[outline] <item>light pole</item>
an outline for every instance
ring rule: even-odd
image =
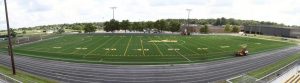
[[[114,15],[115,11],[115,9],[118,7],[110,7],[113,11],[113,19],[115,19],[115,15],[114,17],[115,13]]]
[[[4,0],[5,10],[6,17],[7,29],[8,43],[8,53],[11,57],[11,63],[12,67],[13,75],[16,75],[15,66],[14,62],[14,58],[12,48],[11,37],[11,33],[12,29],[10,29],[9,20],[8,15],[7,4],[6,0]]]
[[[187,28],[188,28],[191,26],[189,26],[190,22],[189,23],[190,19],[189,20],[190,16],[190,11],[191,13],[192,9],[186,9],[186,10],[188,13],[187,23],[187,27],[186,29],[185,27],[185,31],[187,35],[188,33]]]

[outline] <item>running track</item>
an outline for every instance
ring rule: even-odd
[[[74,63],[65,62],[48,60],[33,58],[22,56],[16,56],[15,59],[17,68],[24,71],[38,75],[69,83],[183,83],[205,83],[228,78],[249,71],[275,62],[280,59],[284,58],[293,54],[300,51],[300,46],[293,47],[262,53],[249,56],[223,60],[219,61],[215,61],[203,63],[188,64],[176,65],[172,66],[168,65],[152,66],[132,66],[112,65],[96,64]],[[2,64],[10,66],[10,59],[8,55],[2,53],[0,56],[0,64]]]

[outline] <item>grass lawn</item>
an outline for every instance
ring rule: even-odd
[[[247,45],[250,52],[252,54],[293,45],[295,44],[283,42],[273,41],[258,39],[243,37],[223,35],[213,35],[191,36],[167,35],[141,35],[119,34],[91,34],[89,35],[65,35],[59,38],[49,40],[31,44],[16,47],[14,51],[19,54],[43,58],[62,60],[68,61],[83,62],[96,63],[119,64],[168,64],[185,63],[202,62],[230,58],[234,57],[233,54],[241,48],[241,45]]]
[[[57,83],[56,81],[45,78],[38,76],[34,75],[18,70],[17,69],[17,73],[16,75],[12,75],[12,73],[10,69],[2,65],[0,65],[0,73],[4,74],[15,79],[24,83]]]
[[[300,58],[300,52],[296,54],[283,59],[276,62],[276,63],[266,66],[262,68],[257,69],[246,74],[250,76],[258,79],[263,77],[283,67],[293,62],[294,61],[299,60]],[[237,78],[232,80],[230,80],[234,83],[239,83],[239,80],[243,80],[241,78]]]
[[[252,76],[256,78],[260,78],[272,72],[278,70],[276,69],[280,69],[280,68],[285,66],[294,61],[300,59],[300,53],[299,53],[297,54],[296,54],[292,56],[286,58],[275,63],[262,68],[256,70],[248,73],[248,75]]]

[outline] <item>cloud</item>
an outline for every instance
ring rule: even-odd
[[[118,7],[115,13],[115,19],[120,20],[128,19],[132,21],[142,21],[162,19],[171,18],[179,18],[183,19],[187,18],[187,14],[186,9],[188,8],[192,9],[191,18],[205,19],[206,18],[217,18],[221,17],[242,19],[249,20],[271,21],[281,23],[292,25],[300,25],[300,11],[299,0],[83,0],[18,0],[9,0],[8,2],[10,22],[12,27],[18,28],[22,27],[43,25],[56,24],[70,23],[81,22],[101,22],[106,21],[112,18],[112,10],[108,7],[116,6]],[[4,5],[0,4],[0,23],[0,27],[5,27],[5,21]],[[2,4],[3,0],[0,0]]]
[[[20,0],[19,2],[18,0],[18,5],[19,3],[20,7],[25,8],[27,12],[35,12],[46,11],[51,10],[51,6],[47,5],[46,3],[41,0]]]
[[[153,6],[165,6],[174,5],[172,6],[177,5],[202,5],[209,2],[211,0],[150,0],[150,4]]]
[[[220,7],[227,7],[232,6],[232,5],[234,2],[234,0],[215,0],[215,3],[214,1],[213,6]]]

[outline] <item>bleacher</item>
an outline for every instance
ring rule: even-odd
[[[292,76],[288,79],[284,82],[286,83],[300,83],[300,73],[298,71],[298,73]]]

